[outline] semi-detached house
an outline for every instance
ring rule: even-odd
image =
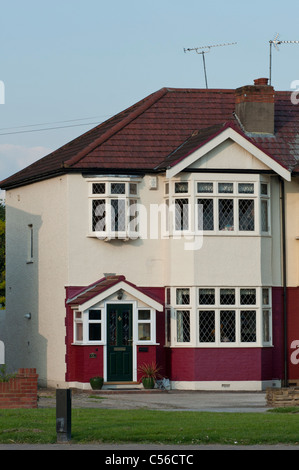
[[[6,190],[7,258],[5,343],[8,368],[36,367],[42,385],[88,388],[91,376],[104,376],[105,386],[136,384],[141,376],[138,369],[141,364],[156,361],[174,389],[213,390],[261,390],[268,386],[278,386],[299,380],[296,349],[299,339],[298,239],[299,235],[299,112],[289,92],[275,91],[266,79],[257,79],[253,84],[235,89],[161,89],[2,182],[0,187]]]

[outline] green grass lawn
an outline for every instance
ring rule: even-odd
[[[209,444],[214,443],[243,445],[284,443],[289,444],[299,443],[299,414],[286,409],[284,413],[222,413],[200,412],[177,412],[137,410],[72,409],[72,443],[89,443],[93,442],[110,443],[149,443],[172,444]],[[56,442],[56,410],[50,408],[31,410],[0,410],[0,443],[38,443],[43,444]]]

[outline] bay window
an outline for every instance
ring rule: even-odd
[[[178,345],[187,343],[193,347],[255,347],[270,346],[272,342],[272,324],[270,288],[244,287],[194,287],[192,288],[172,288],[174,294],[173,298],[174,302],[172,309],[174,313],[173,319],[176,325],[176,337],[174,330],[172,340]],[[167,321],[169,320],[171,310],[169,306],[167,310],[168,314]],[[192,300],[196,292],[197,306]],[[171,331],[168,326],[166,331]]]
[[[138,217],[139,213],[138,206],[138,182],[133,182],[129,180],[123,181],[104,181],[90,182],[90,196],[91,205],[90,209],[91,215],[90,234],[99,238],[108,239],[119,238],[123,239],[132,238],[137,238],[139,234],[139,222]]]

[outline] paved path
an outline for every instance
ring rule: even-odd
[[[72,408],[89,407],[111,409],[144,409],[172,411],[179,410],[192,411],[233,412],[263,412],[267,411],[266,400],[266,396],[264,392],[215,392],[171,391],[141,391],[111,392],[102,390],[97,392],[93,391],[72,391]],[[52,390],[44,390],[39,392],[39,400],[38,404],[39,408],[56,406],[56,392]]]

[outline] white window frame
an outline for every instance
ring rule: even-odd
[[[155,332],[154,323],[155,325],[154,319],[155,315],[152,309],[151,308],[141,307],[143,308],[138,307],[137,310],[137,344],[152,344],[156,342],[155,336]],[[146,324],[150,325],[150,339],[139,339],[139,325],[141,324]],[[149,311],[150,313],[150,317],[148,320],[144,319],[139,319],[139,312],[143,312],[141,311]]]
[[[262,291],[263,287],[243,286],[245,287],[224,287],[204,286],[197,288],[197,314],[196,319],[197,323],[196,327],[197,331],[197,345],[200,347],[243,347],[259,347],[272,346],[272,317],[271,294],[271,288],[267,288],[269,293],[269,305],[262,305]],[[208,311],[215,312],[215,342],[199,342],[199,311]],[[241,341],[241,311],[256,311],[256,342],[249,342]],[[221,327],[220,320],[221,311],[235,311],[235,341],[231,342],[227,342],[221,341],[220,334]],[[215,289],[215,304],[199,304],[199,289]],[[235,289],[235,303],[228,305],[220,304],[220,289]],[[255,304],[250,304],[242,305],[240,297],[241,291],[243,289],[255,289],[256,293],[256,300]],[[269,318],[270,340],[266,344],[263,340],[263,311],[268,310]]]
[[[86,313],[86,343],[91,344],[101,344],[103,343],[103,339],[104,331],[103,332],[104,324],[104,317],[103,319],[104,312],[103,308],[97,308],[93,307],[95,308],[90,308]],[[100,324],[101,326],[101,338],[97,340],[90,340],[89,337],[89,328],[90,324]],[[100,311],[101,313],[101,318],[99,319],[93,320],[89,318],[89,314],[93,311]]]
[[[261,234],[264,235],[270,235],[271,233],[271,224],[270,205],[271,197],[270,190],[270,186],[269,182],[261,180],[260,183],[260,226]],[[263,229],[262,214],[262,203],[263,201],[266,205],[267,209],[267,226],[268,230],[264,231]],[[262,191],[262,185],[265,185],[267,188],[267,194],[263,194]]]
[[[105,344],[105,317],[104,319],[105,312],[104,308],[94,306],[89,309],[82,312],[76,308],[73,312],[73,344],[86,345],[101,345]],[[101,340],[89,340],[89,324],[94,323],[101,324]],[[95,310],[101,311],[101,320],[89,320],[89,312]],[[77,339],[77,324],[82,324],[82,340]]]
[[[192,202],[193,198],[192,181],[184,179],[175,179],[171,181],[165,181],[164,186],[164,204],[167,206],[166,211],[166,221],[164,231],[164,236],[167,237],[172,236],[175,238],[181,238],[182,235],[192,234]],[[183,211],[187,211],[187,226],[183,226],[182,228],[177,228],[176,224],[177,202],[180,200],[187,200],[187,204],[184,205]],[[176,192],[176,184],[188,184],[188,191],[184,192]]]
[[[199,213],[198,200],[213,200],[213,230],[203,230],[203,234],[232,235],[259,235],[259,217],[257,216],[258,212],[258,200],[257,181],[243,181],[245,180],[233,181],[228,179],[222,180],[216,179],[212,181],[197,178],[194,183],[195,185],[195,222],[196,230],[198,231],[202,230],[199,226]],[[254,202],[254,230],[240,230],[239,211],[239,200],[248,200]],[[233,228],[230,230],[219,229],[220,214],[219,213],[219,200],[233,200]],[[198,192],[198,184],[204,184],[213,183],[213,192],[208,191],[206,192]],[[253,185],[253,193],[243,193],[239,192],[239,184]],[[218,189],[220,184],[232,184],[233,192],[222,192]]]
[[[93,237],[107,241],[114,239],[123,239],[121,240],[135,239],[139,238],[140,234],[139,221],[139,213],[138,209],[139,201],[139,184],[141,180],[140,178],[128,177],[121,177],[117,178],[113,177],[105,177],[101,178],[88,179],[89,189],[88,198],[89,196],[89,227],[88,236]],[[112,207],[111,200],[124,201],[125,206],[124,223],[124,230],[113,230]],[[100,201],[101,199],[105,205],[105,230],[94,230],[93,223],[94,211],[93,207],[94,201]],[[111,189],[113,184],[125,184],[125,190],[124,194],[114,194]],[[101,194],[93,194],[93,184],[105,184],[105,192]],[[132,184],[136,185],[136,194],[130,191]],[[132,207],[135,211],[131,212]]]

